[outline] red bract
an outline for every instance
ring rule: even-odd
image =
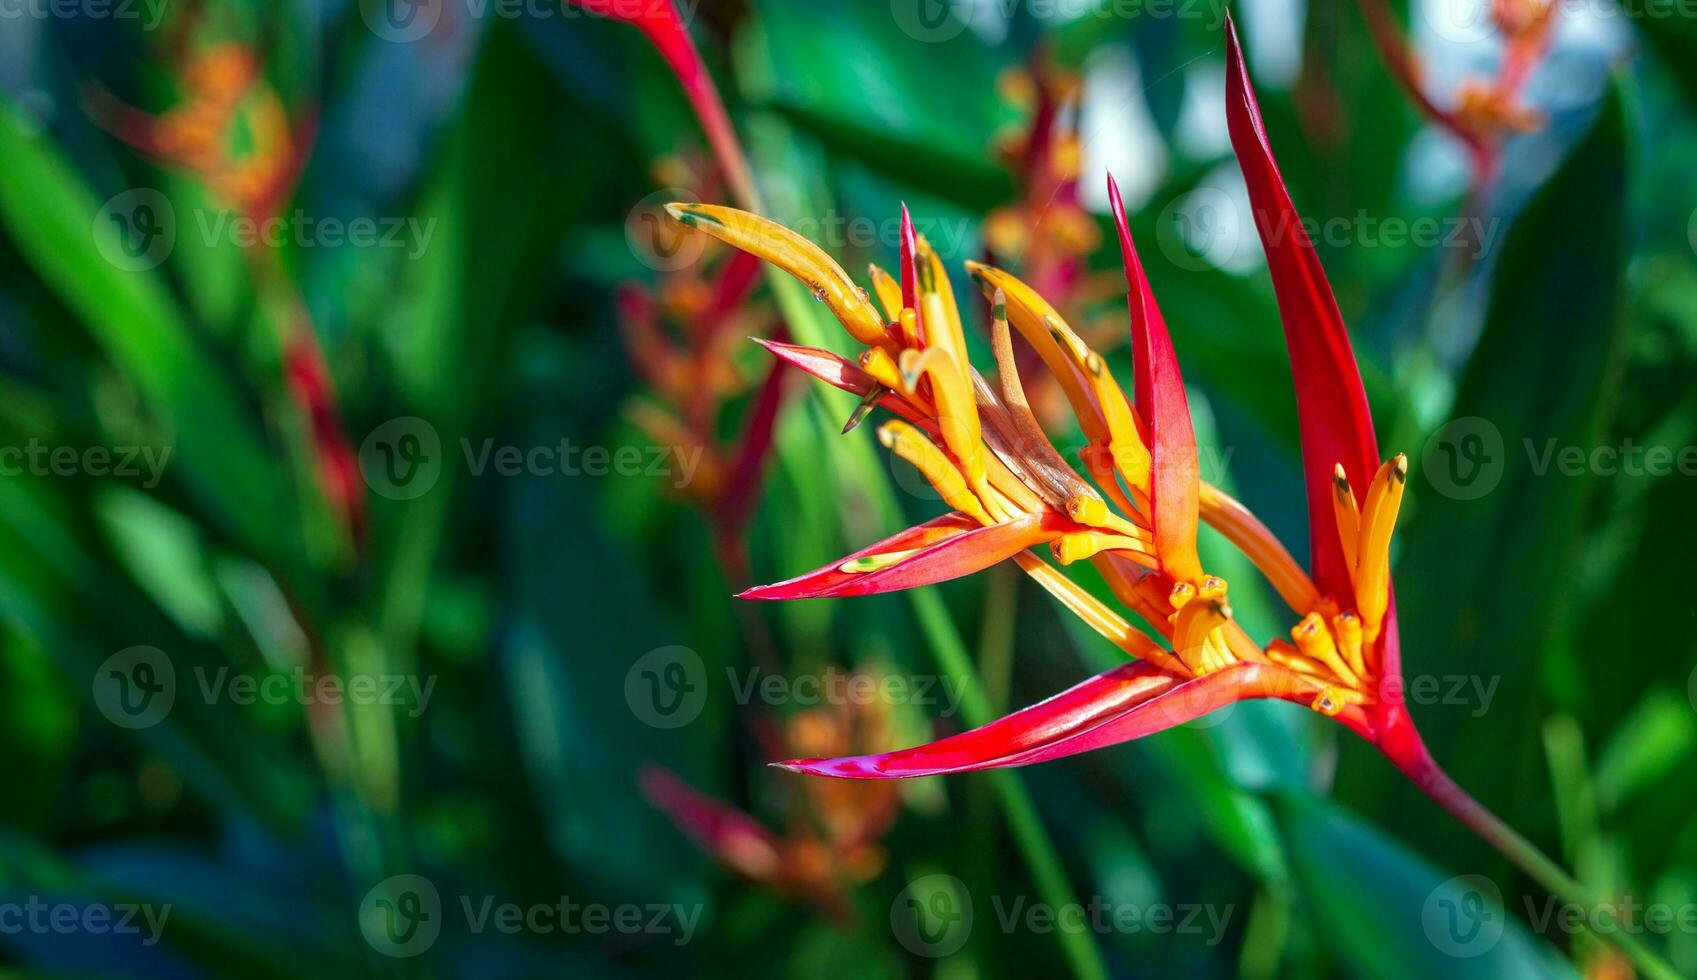
[[[1135,384],[1135,401],[1152,456],[1152,478],[1149,500],[1150,517],[1164,568],[1176,580],[1191,580],[1201,576],[1201,564],[1194,547],[1199,518],[1199,461],[1190,414],[1178,362],[1164,320],[1145,275],[1130,234],[1117,182],[1109,175],[1108,185],[1112,210],[1117,229],[1127,281]]]
[[[1227,119],[1232,145],[1244,174],[1256,228],[1262,240],[1281,315],[1295,379],[1310,520],[1311,570],[1319,589],[1339,595],[1349,590],[1343,550],[1331,520],[1334,467],[1341,463],[1352,486],[1365,491],[1380,459],[1368,405],[1346,329],[1328,280],[1273,159],[1234,29],[1228,26],[1227,75]]]
[[[564,0],[594,14],[637,26],[654,46],[678,81],[702,126],[717,161],[736,198],[744,207],[758,208],[759,197],[741,147],[719,94],[673,0],[651,0],[634,4],[627,0]]]

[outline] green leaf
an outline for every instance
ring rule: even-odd
[[[1648,693],[1628,715],[1617,722],[1613,731],[1598,751],[1595,769],[1595,784],[1599,802],[1606,810],[1614,808],[1673,772],[1680,763],[1688,759],[1697,743],[1697,720],[1688,701],[1666,690],[1657,690]]]
[[[1414,977],[1481,978],[1577,977],[1572,968],[1502,908],[1496,886],[1480,876],[1448,877],[1388,837],[1322,798],[1293,793],[1277,798],[1277,819],[1320,942],[1339,962],[1343,975],[1392,980]]]
[[[290,524],[283,487],[287,484],[257,427],[252,409],[210,356],[197,343],[163,283],[151,270],[130,271],[106,258],[123,252],[116,226],[106,221],[93,195],[41,131],[8,106],[0,102],[0,221],[26,260],[88,330],[109,360],[139,389],[175,444],[167,472],[180,477],[212,520],[258,554],[277,559],[289,556],[279,529]]]
[[[1691,104],[1697,107],[1697,22],[1686,11],[1649,0],[1623,0],[1621,8],[1628,21],[1637,26],[1645,45],[1677,80]]]
[[[997,128],[1014,120],[1013,112],[998,99],[996,84],[1001,59],[948,14],[937,27],[919,22],[913,11],[959,9],[959,4],[869,4],[827,0],[802,5],[766,0],[757,4],[763,44],[749,43],[738,48],[740,74],[751,99],[778,108],[834,151],[856,157],[918,189],[982,210],[1013,194],[1012,178],[992,161]]]
[[[1588,450],[1604,441],[1628,323],[1620,314],[1627,137],[1620,101],[1610,96],[1588,135],[1514,223],[1505,240],[1484,330],[1458,391],[1450,422],[1438,429],[1414,458],[1410,519],[1397,535],[1407,549],[1395,571],[1410,709],[1439,761],[1487,805],[1533,836],[1552,826],[1538,743],[1539,666],[1557,653],[1568,631],[1586,504],[1598,480],[1596,473],[1561,468],[1549,454],[1570,446]],[[1451,828],[1413,825],[1413,816],[1403,816],[1410,832],[1439,846]]]

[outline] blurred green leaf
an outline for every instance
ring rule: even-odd
[[[1600,804],[1608,811],[1628,802],[1635,794],[1668,776],[1690,756],[1697,743],[1697,717],[1689,700],[1666,690],[1651,691],[1627,716],[1619,720],[1597,754],[1595,782]]]
[[[279,530],[291,526],[282,489],[287,482],[254,421],[254,413],[216,361],[198,345],[162,283],[149,271],[124,271],[104,257],[121,251],[115,228],[101,217],[98,202],[40,131],[11,108],[0,103],[0,221],[34,268],[89,330],[109,358],[140,389],[175,443],[170,472],[180,472],[200,507],[257,554],[292,564],[290,538]]]
[[[958,5],[902,4],[896,6],[825,0],[804,4],[758,0],[760,43],[743,44],[738,50],[743,86],[752,100],[779,109],[831,149],[862,160],[909,185],[981,211],[1013,194],[1012,178],[992,161],[996,129],[1015,120],[1012,111],[1001,103],[995,82],[1005,56],[983,46],[972,33],[949,21],[933,29],[917,19],[917,11],[941,11],[947,19]]]
[[[1539,662],[1559,647],[1571,621],[1574,574],[1586,504],[1598,477],[1588,469],[1573,473],[1548,456],[1552,447],[1595,447],[1603,441],[1627,325],[1620,313],[1627,136],[1620,101],[1611,96],[1585,139],[1514,223],[1503,246],[1485,329],[1458,391],[1451,420],[1421,447],[1408,447],[1413,462],[1411,518],[1397,535],[1405,550],[1395,569],[1409,706],[1435,755],[1461,784],[1534,837],[1551,826],[1538,749]],[[1415,826],[1407,810],[1396,822],[1436,844],[1436,833]],[[1387,774],[1382,762],[1357,753],[1382,786]],[[1482,743],[1493,747],[1488,754],[1470,750]]]
[[[1697,22],[1685,11],[1654,0],[1622,0],[1621,9],[1630,23],[1637,27],[1638,35],[1663,66],[1678,80],[1688,101],[1697,108]]]
[[[1489,881],[1476,877],[1449,878],[1376,830],[1322,799],[1297,793],[1277,797],[1278,830],[1286,842],[1319,939],[1349,976],[1390,980],[1421,977],[1491,980],[1503,978],[1577,977],[1577,973],[1500,906],[1501,895]]]

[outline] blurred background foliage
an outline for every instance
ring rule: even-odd
[[[871,729],[886,749],[1026,704],[1112,663],[1114,653],[1008,568],[913,594],[749,608],[729,595],[821,564],[940,509],[916,475],[886,461],[867,428],[837,436],[853,399],[789,379],[739,547],[697,493],[662,475],[477,472],[462,446],[658,447],[639,407],[655,397],[621,325],[621,289],[669,297],[633,215],[710,170],[689,104],[638,31],[567,7],[447,2],[425,36],[396,40],[375,4],[164,0],[115,17],[77,3],[0,22],[0,445],[168,451],[155,480],[11,464],[0,477],[0,718],[12,767],[0,831],[0,900],[170,905],[160,942],[77,930],[0,932],[0,955],[33,976],[631,975],[1630,976],[1630,966],[1593,937],[1528,924],[1545,897],[1362,746],[1288,704],[1248,704],[1142,742],[1035,768],[904,785],[889,827],[831,907],[731,873],[697,850],[640,787],[654,764],[776,829],[849,808],[762,764],[809,732],[801,706],[739,697],[731,677],[851,672],[945,679],[961,710],[897,703]],[[1551,48],[1524,91],[1538,123],[1507,140],[1498,179],[1471,187],[1466,154],[1408,102],[1351,3],[1244,0],[1238,12],[1274,147],[1303,214],[1350,228],[1317,241],[1361,357],[1383,445],[1416,461],[1396,567],[1408,675],[1437,679],[1440,694],[1411,708],[1438,758],[1472,792],[1603,893],[1687,907],[1697,902],[1697,698],[1691,473],[1538,470],[1529,449],[1697,445],[1697,78],[1693,22],[1637,0],[1559,5]],[[1224,129],[1219,5],[950,3],[932,31],[899,2],[700,0],[687,21],[732,111],[771,215],[804,228],[828,215],[885,228],[905,200],[954,271],[986,250],[984,218],[1028,191],[1005,150],[1031,123],[1032,65],[1077,84],[1081,195],[1099,234],[1107,229],[1101,172],[1117,173],[1221,477],[1289,543],[1305,541],[1291,385],[1261,252],[1244,225],[1197,229],[1195,204],[1242,196]],[[515,903],[678,903],[702,911],[695,935],[508,934],[465,927],[459,896]],[[1220,935],[1002,930],[990,899],[1206,907],[1231,916]],[[198,686],[218,673],[399,677],[433,683],[427,705],[235,703]],[[1476,960],[1447,956],[1422,924],[1423,909],[1460,873],[1497,882],[1510,913],[1506,939]],[[379,881],[424,874],[443,895],[442,936],[418,958],[386,957],[358,912]],[[891,926],[912,882],[949,874],[977,900],[977,927],[950,957],[919,957]],[[175,704],[155,725],[123,728],[96,705],[107,658],[138,645],[164,650],[178,677]],[[628,694],[633,663],[672,645],[700,659],[706,696],[687,727],[652,726]],[[1485,420],[1502,438],[1501,484],[1470,500],[1418,475],[1451,420]],[[1443,3],[1395,4],[1436,100],[1502,54],[1443,29]],[[758,282],[734,329],[848,349],[824,307],[775,278]],[[232,214],[410,226],[402,248],[307,237],[249,247],[216,230]],[[725,377],[709,435],[731,448],[756,417],[769,357],[739,342],[701,362]],[[417,497],[380,485],[370,437],[399,418],[439,438],[440,477]],[[143,190],[175,212],[175,244],[137,267],[110,218]],[[1393,240],[1383,228],[1462,216],[1491,231],[1485,251]],[[1257,577],[1221,563],[1254,636],[1289,628]],[[893,232],[826,242],[850,271],[894,261]],[[1697,974],[1697,933],[1650,937],[1683,974]],[[235,90],[202,55],[212,49],[253,70]],[[1089,272],[1118,266],[1111,246],[1086,255]]]

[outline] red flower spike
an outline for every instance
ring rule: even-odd
[[[743,812],[697,791],[666,769],[650,765],[641,772],[640,783],[644,795],[657,807],[666,813],[678,827],[700,847],[725,865],[752,879],[765,879],[779,871],[782,863],[780,843],[770,831]]]
[[[746,159],[719,94],[679,13],[673,0],[651,0],[638,4],[617,0],[567,0],[590,13],[631,24],[639,28],[649,39],[677,79],[700,122],[718,163],[740,204],[749,210],[759,210],[759,199]]]
[[[1334,466],[1341,463],[1360,503],[1380,460],[1369,407],[1346,329],[1327,278],[1285,186],[1269,146],[1233,23],[1227,18],[1227,118],[1230,137],[1245,178],[1256,226],[1264,247],[1293,366],[1310,521],[1312,575],[1321,592],[1341,596],[1350,594],[1350,578],[1333,519],[1331,497]]]
[[[728,257],[714,284],[712,296],[702,314],[690,325],[698,342],[709,340],[738,311],[753,292],[762,272],[760,260],[749,253],[737,250]]]
[[[718,533],[732,539],[739,535],[744,526],[761,484],[761,476],[772,445],[776,422],[784,396],[784,385],[787,378],[787,364],[779,359],[772,366],[756,398],[749,421],[744,429],[737,454],[731,469],[729,486],[717,500],[715,510],[718,526]]]
[[[1054,513],[1036,514],[986,527],[965,514],[955,512],[908,529],[831,564],[786,581],[747,590],[739,598],[767,600],[853,596],[877,594],[939,583],[980,571],[1035,546],[1055,539],[1076,525]]]
[[[1241,663],[1192,679],[1179,678],[1146,661],[1132,661],[1098,675],[1048,699],[976,729],[913,748],[888,753],[823,760],[796,760],[777,764],[792,771],[839,778],[886,779],[929,776],[1040,763],[1128,741],[1172,728],[1239,700],[1278,696],[1276,674],[1259,664]]]
[[[918,281],[916,260],[917,250],[916,234],[905,201],[901,206],[900,252],[900,271],[903,306],[914,311],[919,324],[918,335],[921,339],[926,337],[918,295]]]
[[[1176,581],[1197,582],[1204,576],[1195,545],[1199,521],[1199,460],[1188,404],[1177,359],[1164,321],[1132,241],[1117,183],[1110,173],[1108,180],[1109,196],[1119,238],[1127,283],[1135,382],[1134,399],[1145,428],[1151,454],[1150,519],[1164,570]]]

